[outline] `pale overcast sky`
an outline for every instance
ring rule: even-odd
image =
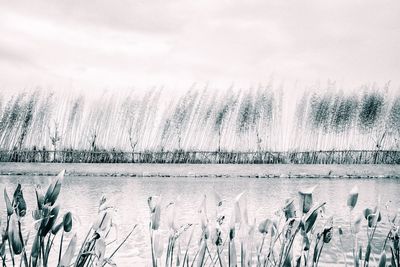
[[[400,0],[357,0],[312,1],[288,0],[281,1],[263,0],[173,0],[167,1],[139,0],[98,0],[6,1],[0,0],[0,87],[5,88],[26,88],[38,86],[57,88],[110,88],[157,85],[174,86],[186,86],[195,82],[228,85],[232,83],[247,85],[267,82],[271,76],[290,81],[309,83],[331,79],[348,86],[356,86],[374,81],[381,83],[388,81],[398,82],[400,73]]]

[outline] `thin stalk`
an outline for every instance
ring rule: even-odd
[[[13,253],[11,244],[10,239],[10,235],[8,233],[9,226],[10,216],[7,216],[7,223],[6,230],[8,238],[7,237],[8,243],[8,245],[9,249],[12,262],[12,266],[15,266],[14,254]]]
[[[230,253],[231,249],[231,244],[232,240],[229,240],[228,247],[228,266],[230,267],[231,265],[231,251]]]
[[[59,265],[61,260],[62,250],[63,246],[64,230],[63,228],[61,237],[60,242],[60,246],[59,250],[58,263],[57,265]]]
[[[223,267],[220,253],[218,246],[217,248],[217,254],[220,267]]]
[[[260,258],[262,251],[265,240],[266,234],[263,234],[263,236],[260,248],[258,252],[257,259],[257,266],[259,266],[260,262]],[[271,238],[272,240],[272,237]]]
[[[18,224],[20,240],[21,240],[23,247],[23,252],[21,257],[23,260],[26,267],[28,267],[29,266],[27,258],[25,244],[22,233],[21,224],[20,220],[18,220]]]
[[[39,253],[39,257],[40,259],[40,254],[42,258],[43,264],[44,266],[48,266],[47,265],[45,261],[45,253],[44,238],[42,237],[40,237],[40,246],[41,254]]]
[[[173,257],[174,249],[174,245],[175,241],[173,236],[171,247],[170,258],[170,266],[172,267],[173,265]]]
[[[157,263],[155,257],[154,250],[153,235],[153,231],[154,230],[150,229],[150,235],[151,247],[152,261],[152,265],[153,267],[157,267]]]
[[[324,246],[324,242],[323,241],[320,249],[321,250],[319,250],[316,262],[316,265],[314,266],[318,267],[319,260],[322,252],[322,250]]]
[[[244,251],[243,242],[241,242],[241,267],[244,267],[245,261],[244,263],[245,259],[245,256]]]
[[[183,262],[184,264],[186,261],[186,257],[187,259],[189,247],[193,236],[194,229],[192,227],[192,230],[187,246],[184,257]]]
[[[78,255],[76,259],[76,261],[74,265],[74,267],[75,267],[79,266],[77,265],[80,258],[82,254],[88,238],[91,232],[91,229],[90,229],[87,234],[85,238],[79,251]]]
[[[109,259],[111,259],[122,246],[131,235],[136,228],[137,227],[137,223],[133,228],[128,234],[122,242],[118,246],[108,258]],[[101,266],[105,266],[106,263],[105,263]]]
[[[347,259],[345,251],[344,251],[342,239],[340,235],[339,234],[339,239],[341,246],[341,250],[343,255],[345,266],[346,267],[347,267]]]

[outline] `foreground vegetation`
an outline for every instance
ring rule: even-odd
[[[205,196],[197,212],[200,218],[199,223],[193,224],[179,225],[176,216],[175,204],[171,203],[165,208],[167,224],[169,228],[169,235],[167,245],[160,242],[162,233],[160,229],[161,211],[162,210],[160,197],[149,197],[148,202],[150,213],[150,222],[149,226],[153,267],[158,266],[270,266],[278,267],[301,266],[319,266],[321,254],[325,252],[324,247],[334,239],[340,244],[339,253],[343,253],[342,266],[399,266],[399,219],[397,215],[391,216],[379,206],[364,209],[362,216],[355,216],[353,210],[357,204],[358,196],[358,190],[355,186],[349,193],[347,201],[349,227],[335,225],[334,218],[325,216],[325,203],[314,203],[313,198],[314,187],[299,191],[298,201],[287,199],[280,212],[273,218],[267,218],[259,222],[249,220],[244,192],[237,196],[233,205],[231,216],[225,216],[221,211],[226,202],[215,192],[215,214],[207,214]],[[383,222],[390,227],[380,247],[377,243],[376,231]],[[364,228],[366,230],[367,240],[365,244],[359,241]],[[189,238],[181,240],[185,232],[190,232]],[[345,244],[346,240],[351,246],[350,251],[346,251]],[[194,237],[195,232],[199,233],[199,237]],[[296,208],[296,201],[299,208]]]
[[[321,255],[335,253],[343,266],[386,266],[399,267],[400,254],[399,249],[399,227],[400,219],[397,214],[390,214],[388,205],[364,208],[360,216],[354,211],[358,201],[358,190],[355,186],[349,193],[346,204],[348,211],[347,222],[339,226],[334,218],[327,215],[325,202],[317,203],[313,197],[313,187],[298,191],[298,198],[284,201],[282,208],[271,217],[258,221],[250,219],[247,208],[246,193],[238,194],[231,206],[215,191],[212,195],[212,213],[207,210],[210,206],[207,196],[204,196],[196,213],[200,220],[185,224],[180,223],[179,216],[180,212],[175,202],[166,202],[159,196],[148,197],[149,216],[150,220],[148,224],[150,256],[147,262],[153,266],[220,266],[263,266],[284,267],[291,266],[314,267],[327,265],[321,262]],[[62,186],[64,171],[62,171],[49,186],[44,194],[36,187],[36,203],[32,213],[34,225],[24,224],[24,218],[27,214],[27,208],[21,186],[18,184],[11,198],[5,188],[4,199],[6,208],[1,225],[0,255],[3,266],[115,266],[113,257],[135,230],[138,225],[134,225],[123,241],[117,244],[113,232],[115,225],[113,221],[114,208],[109,205],[105,197],[99,201],[98,214],[87,234],[79,238],[74,232],[74,215],[70,212],[60,213],[61,207],[57,201]],[[340,245],[338,250],[328,251],[334,249],[333,243]]]
[[[49,186],[44,195],[39,189],[35,189],[36,195],[36,209],[33,210],[32,214],[34,221],[34,226],[27,225],[23,225],[24,217],[27,216],[27,207],[20,183],[16,188],[11,201],[6,189],[4,189],[4,199],[6,207],[6,219],[1,225],[0,255],[2,262],[2,266],[23,266],[27,267],[44,266],[57,266],[62,267],[73,266],[77,267],[114,265],[112,258],[136,228],[136,224],[127,236],[111,253],[107,249],[115,240],[111,233],[114,226],[113,221],[114,208],[109,206],[105,197],[101,198],[98,208],[98,215],[83,241],[79,246],[77,234],[73,234],[68,243],[67,247],[63,247],[65,235],[73,231],[73,216],[71,212],[60,214],[61,206],[56,202],[61,190],[65,171],[62,171]]]

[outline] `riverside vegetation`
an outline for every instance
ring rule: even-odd
[[[347,201],[349,213],[348,221],[349,227],[335,225],[333,216],[326,218],[324,210],[326,203],[314,203],[313,198],[314,187],[303,190],[299,191],[298,198],[298,210],[293,199],[287,199],[281,210],[275,214],[275,218],[267,218],[259,222],[249,220],[244,193],[239,194],[234,201],[231,216],[227,218],[221,211],[225,201],[215,192],[215,204],[216,212],[211,215],[207,213],[205,196],[198,210],[199,222],[193,224],[179,225],[175,216],[176,212],[174,203],[170,203],[165,209],[167,214],[166,218],[169,231],[169,236],[166,245],[162,242],[160,227],[161,210],[160,197],[150,197],[148,201],[150,212],[150,231],[151,251],[153,267],[160,266],[220,266],[247,266],[296,267],[319,266],[321,255],[324,251],[324,247],[334,239],[338,239],[340,244],[339,253],[343,253],[342,266],[386,266],[399,267],[399,222],[398,213],[393,216],[388,214],[378,206],[364,209],[362,216],[356,216],[352,213],[358,201],[358,188],[354,187],[350,192]],[[383,219],[390,226],[381,246],[377,245],[376,229],[380,226]],[[359,240],[361,234],[367,234],[366,244],[362,244]],[[345,240],[351,244],[350,253],[344,247]],[[189,238],[181,240],[184,233],[189,231]],[[193,237],[196,231],[200,236]],[[362,229],[366,229],[366,233],[362,233]]]
[[[65,171],[62,171],[49,186],[45,194],[42,194],[39,189],[35,189],[36,197],[36,208],[31,212],[34,220],[34,226],[29,229],[29,225],[25,225],[28,229],[23,230],[23,226],[24,217],[27,216],[27,207],[20,183],[16,188],[11,201],[5,188],[4,191],[4,199],[6,206],[6,219],[1,226],[0,255],[2,262],[2,266],[23,266],[27,267],[44,266],[55,266],[62,267],[73,266],[77,267],[115,265],[112,259],[115,254],[130,236],[136,227],[136,224],[131,231],[121,243],[111,253],[106,255],[106,250],[110,243],[116,242],[112,235],[114,207],[109,206],[105,197],[101,198],[98,208],[98,215],[79,248],[77,233],[73,234],[69,241],[67,248],[63,247],[64,235],[73,230],[73,216],[71,212],[67,212],[61,216],[60,211],[60,205],[56,203],[61,190]],[[55,243],[59,244],[55,249]],[[33,239],[29,240],[32,235]]]
[[[386,266],[399,267],[399,214],[390,214],[387,204],[374,207],[366,207],[359,216],[354,210],[358,200],[358,190],[355,186],[349,193],[347,201],[348,215],[347,222],[339,226],[334,218],[327,215],[325,202],[317,203],[313,198],[314,187],[298,191],[298,198],[284,201],[281,209],[272,216],[258,221],[250,219],[247,208],[246,192],[239,194],[230,207],[227,202],[217,192],[213,192],[212,212],[207,211],[208,198],[204,196],[197,211],[193,211],[193,215],[197,214],[199,219],[187,224],[179,222],[179,211],[175,202],[164,202],[160,196],[148,197],[149,223],[143,218],[143,224],[148,226],[150,254],[148,265],[155,266],[200,266],[269,266],[280,267],[293,266],[310,267],[324,266],[328,263],[320,262],[321,255],[334,248],[331,243],[339,244],[339,248],[335,251],[341,259],[339,264],[345,266]],[[98,215],[86,235],[78,238],[74,228],[74,216],[70,211],[60,215],[61,206],[57,199],[61,191],[65,171],[62,171],[49,186],[45,194],[36,188],[36,202],[32,211],[34,226],[24,223],[28,211],[20,184],[18,184],[11,199],[5,188],[4,197],[6,209],[5,220],[1,223],[0,255],[3,266],[115,266],[113,257],[135,231],[138,225],[134,225],[122,241],[117,243],[112,230],[116,227],[113,222],[114,208],[109,205],[105,197],[100,200],[98,208]],[[377,231],[387,231],[385,235],[376,235]],[[366,239],[361,236],[366,235]]]
[[[227,152],[262,152],[279,151],[296,152],[309,151],[398,150],[400,146],[400,97],[398,88],[391,88],[389,83],[382,86],[369,85],[353,90],[342,90],[334,83],[330,82],[324,86],[302,92],[286,90],[271,83],[256,88],[219,90],[193,87],[186,92],[174,96],[162,90],[151,90],[146,93],[135,91],[130,91],[120,95],[106,92],[101,95],[82,96],[71,93],[64,94],[41,91],[15,93],[11,95],[3,95],[0,91],[0,149],[4,151],[50,151],[122,152],[141,153],[153,153],[152,159],[157,156],[157,152],[192,151]],[[79,153],[73,154],[79,159]]]

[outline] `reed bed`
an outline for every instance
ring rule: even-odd
[[[358,150],[349,151],[345,150],[341,151],[336,150],[326,151],[298,151],[284,152],[262,151],[255,152],[195,151],[168,151],[158,152],[150,151],[140,152],[106,151],[90,151],[68,150],[64,151],[28,150],[0,151],[0,162],[48,162],[71,163],[179,163],[202,164],[400,164],[400,151],[396,150]]]
[[[323,87],[301,91],[288,91],[271,83],[267,85],[243,90],[232,88],[217,91],[205,88],[192,88],[186,92],[175,96],[158,89],[144,93],[133,91],[120,96],[112,93],[105,93],[99,96],[84,97],[80,95],[43,92],[39,90],[28,93],[24,92],[2,97],[0,91],[0,148],[4,150],[43,150],[76,150],[99,151],[104,149],[109,152],[113,150],[134,152],[147,151],[249,151],[290,151],[349,150],[397,150],[400,146],[400,98],[397,88],[390,89],[390,83],[382,86],[372,85],[344,92],[331,83]]]
[[[107,200],[104,196],[99,203],[97,216],[83,241],[79,245],[78,237],[74,228],[74,215],[68,211],[61,215],[61,205],[56,201],[61,191],[65,171],[61,171],[48,188],[44,195],[39,188],[35,188],[36,198],[36,207],[32,213],[35,225],[24,224],[25,216],[29,216],[27,212],[27,204],[24,199],[22,188],[19,183],[10,199],[6,189],[4,189],[4,199],[6,206],[6,220],[0,226],[1,231],[0,254],[2,266],[21,266],[28,267],[51,266],[65,267],[70,266],[81,267],[115,265],[113,258],[116,253],[135,230],[136,224],[122,242],[113,247],[109,245],[117,242],[112,230],[116,227],[113,223],[114,208],[108,204]]]

